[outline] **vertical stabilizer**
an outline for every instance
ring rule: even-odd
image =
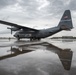
[[[66,10],[63,15],[59,23],[58,27],[62,30],[69,30],[73,28],[72,20],[71,15],[71,14],[70,10]]]

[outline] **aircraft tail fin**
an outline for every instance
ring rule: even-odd
[[[71,14],[70,10],[65,10],[65,11],[59,23],[58,27],[62,30],[71,30],[73,27],[71,16]]]

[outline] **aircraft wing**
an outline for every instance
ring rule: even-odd
[[[29,31],[29,30],[34,31],[39,31],[39,30],[27,27],[23,26],[17,24],[4,21],[0,20],[0,23],[3,24],[10,26],[16,27],[22,29]]]

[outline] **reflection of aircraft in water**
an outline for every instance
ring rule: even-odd
[[[12,46],[10,52],[11,50],[11,54],[6,55],[2,56],[0,56],[0,60],[6,59],[9,58],[14,57],[21,54],[27,53],[33,51],[31,50],[20,50],[17,48],[12,48]],[[7,52],[8,52],[8,51],[7,50]]]
[[[64,49],[58,48],[58,47],[51,44],[46,44],[47,48],[47,50],[51,51],[57,54],[65,70],[70,70],[72,60],[73,52],[69,49]]]
[[[45,29],[39,30],[31,28],[30,28],[16,24],[4,21],[0,20],[0,23],[3,24],[10,26],[13,26],[11,28],[7,28],[11,30],[11,35],[12,33],[12,31],[18,31],[14,34],[14,38],[15,37],[19,40],[22,38],[29,38],[31,40],[40,40],[41,38],[45,38],[52,35],[57,33],[63,30],[71,30],[73,28],[71,16],[70,10],[66,10],[63,15],[58,25],[59,26],[56,26],[52,28]]]
[[[61,61],[63,66],[66,70],[70,70],[72,59],[72,53],[73,55],[72,51],[69,50],[71,49],[67,49],[60,51],[60,53],[58,55],[60,59],[60,61]]]
[[[14,47],[16,46],[12,46],[10,50],[11,52],[12,53],[7,55],[1,56],[0,55],[0,60],[6,59],[9,58],[14,57],[18,55],[30,52],[36,50],[36,47],[41,46],[47,47],[46,48],[46,50],[48,50],[57,54],[65,70],[70,70],[72,58],[73,52],[69,49],[62,49],[55,46],[46,42],[43,42],[40,44],[41,43],[37,44],[33,44],[25,45],[21,45]],[[34,48],[35,48],[35,49],[34,50]]]

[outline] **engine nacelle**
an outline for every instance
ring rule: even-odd
[[[7,29],[9,29],[13,31],[21,30],[19,29],[21,28],[13,27],[9,28],[11,27],[7,27]]]

